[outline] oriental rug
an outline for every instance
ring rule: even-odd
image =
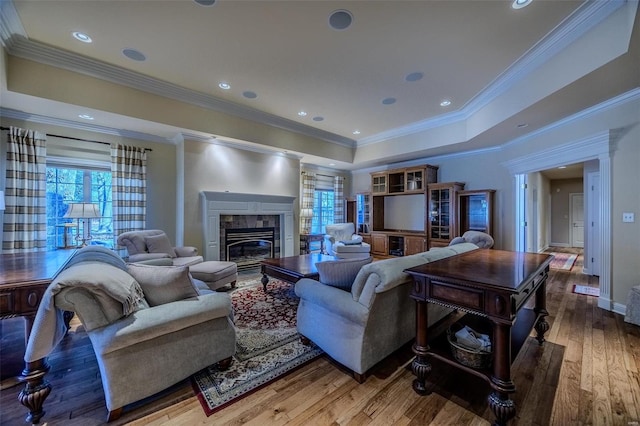
[[[321,349],[312,344],[308,346],[302,344],[296,329],[296,312],[299,300],[295,294],[293,285],[279,280],[270,279],[266,294],[260,283],[260,277],[253,275],[251,279],[238,282],[238,288],[231,292],[237,338],[237,350],[230,368],[222,372],[214,366],[208,367],[192,376],[192,385],[207,416],[231,404],[316,358],[322,354]]]
[[[550,252],[554,257],[550,264],[550,269],[565,270],[571,270],[577,258],[577,254],[566,253]]]

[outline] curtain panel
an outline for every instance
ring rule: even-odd
[[[113,224],[114,236],[117,241],[117,236],[124,232],[145,229],[146,223],[146,167],[147,155],[145,149],[117,144],[111,146],[112,197],[113,205]]]
[[[7,254],[46,250],[46,135],[32,130],[10,127],[7,144],[6,165],[5,209],[4,214],[2,252]]]
[[[344,177],[338,176],[334,176],[334,223],[344,223],[345,219],[345,209],[344,186]]]
[[[307,233],[311,232],[314,203],[314,199],[316,184],[316,177],[314,173],[304,172],[302,174],[302,200],[300,208],[300,233]]]

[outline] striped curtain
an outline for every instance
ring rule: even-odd
[[[308,233],[311,231],[312,223],[312,214],[314,206],[314,199],[316,184],[316,178],[315,174],[307,172],[302,172],[302,200],[300,208],[300,233]]]
[[[146,222],[146,164],[147,156],[144,148],[133,147],[117,144],[111,146],[112,195],[113,205],[113,225],[115,238],[122,233],[135,230],[145,230]]]
[[[344,177],[338,176],[334,176],[334,223],[345,223],[345,210],[344,187]]]
[[[5,254],[38,251],[46,251],[46,135],[35,131],[10,127],[7,145],[6,166],[5,210],[4,215],[2,251]]]

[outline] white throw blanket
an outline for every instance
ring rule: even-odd
[[[109,286],[104,286],[101,280],[85,280],[80,282],[66,279],[73,274],[74,267],[87,262],[98,262],[107,263],[126,271],[126,264],[117,254],[105,248],[98,246],[87,246],[74,254],[70,260],[54,279],[47,289],[39,306],[38,310],[25,352],[24,361],[33,362],[48,356],[62,339],[66,332],[63,315],[64,311],[56,307],[54,301],[56,295],[65,288],[79,286],[94,294],[97,300],[111,298],[123,303],[123,315],[127,315],[135,311],[144,297],[142,289],[134,279],[130,285],[113,285],[112,281]]]

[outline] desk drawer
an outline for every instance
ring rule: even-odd
[[[547,277],[544,271],[539,274],[532,280],[524,286],[518,294],[513,296],[514,306],[516,312],[528,299],[536,290]]]
[[[1,291],[0,294],[0,315],[12,314],[15,308],[14,297],[12,292]]]
[[[433,280],[431,281],[430,298],[445,303],[461,307],[468,308],[475,311],[484,311],[484,291],[466,287],[462,287]]]

